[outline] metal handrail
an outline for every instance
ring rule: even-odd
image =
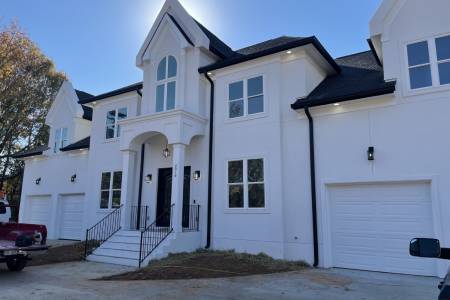
[[[85,248],[84,255],[85,259],[89,253],[90,254],[97,248],[118,231],[121,229],[121,210],[124,205],[120,205],[119,207],[112,211],[94,225],[88,229],[86,231]]]
[[[151,224],[141,231],[140,243],[139,264],[139,269],[142,263],[165,239],[173,230],[172,223],[172,213],[174,205],[173,204],[154,220]],[[161,219],[167,217],[169,214],[169,227],[158,227],[157,224]]]
[[[183,205],[182,224],[182,231],[185,232],[192,232],[199,231],[199,219],[200,205],[198,204],[192,204],[188,205]]]
[[[131,206],[130,213],[131,211],[130,222],[130,227],[131,229],[140,230],[145,229],[147,226],[147,220],[148,216],[149,206],[145,206],[141,205],[142,206]]]

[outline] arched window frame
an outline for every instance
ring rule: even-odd
[[[178,63],[176,58],[172,55],[168,55],[160,59],[156,67],[156,75],[155,98],[155,111],[160,112],[175,109],[176,103],[176,85],[178,74]],[[165,75],[163,79],[158,79],[158,74],[159,68],[161,64],[165,59]],[[175,74],[169,77],[169,62],[171,57],[175,63]]]

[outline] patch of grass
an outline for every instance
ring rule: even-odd
[[[149,265],[136,271],[110,276],[101,279],[104,280],[156,280],[179,279],[210,278],[244,276],[301,270],[310,266],[302,261],[290,261],[274,259],[266,254],[262,253],[255,255],[244,253],[237,253],[233,251],[214,251],[201,249],[191,253],[187,253],[169,254],[168,257],[158,260],[151,261]]]

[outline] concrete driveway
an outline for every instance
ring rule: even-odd
[[[4,266],[0,266],[0,299],[84,299],[236,299],[366,299],[437,299],[438,292],[437,287],[439,279],[434,278],[337,269],[325,270],[308,270],[301,272],[295,272],[223,279],[164,281],[95,281],[90,279],[121,272],[132,270],[127,267],[87,262],[75,262],[35,267],[30,267],[19,273],[12,273],[7,271]]]

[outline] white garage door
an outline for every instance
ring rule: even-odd
[[[337,267],[399,273],[436,276],[436,262],[432,259],[417,258],[409,256],[409,243],[412,238],[419,237],[434,237],[433,229],[430,190],[429,183],[387,183],[385,184],[364,184],[342,185],[329,187],[330,204],[332,255],[333,265]]]
[[[33,224],[46,225],[48,230],[50,226],[51,216],[51,196],[28,196],[29,206],[28,215],[26,223]]]
[[[67,195],[61,196],[60,200],[61,205],[60,224],[60,238],[65,239],[82,240],[82,224],[84,208],[84,195],[79,195]]]

